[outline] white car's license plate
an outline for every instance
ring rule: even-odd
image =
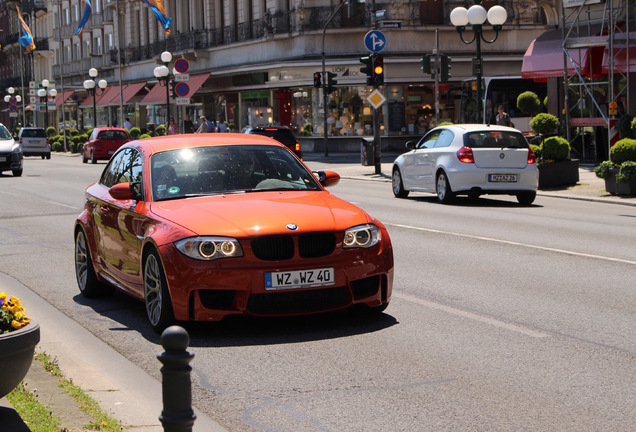
[[[334,285],[335,279],[334,268],[324,268],[320,269],[315,269],[280,272],[265,272],[265,289],[270,290],[276,290],[313,287],[320,286],[327,286]]]
[[[489,182],[517,182],[517,174],[489,174],[488,179]]]

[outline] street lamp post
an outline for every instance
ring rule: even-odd
[[[172,55],[169,51],[164,51],[161,55],[161,60],[165,65],[155,67],[154,72],[154,76],[159,80],[159,84],[166,87],[166,133],[169,126],[170,112],[170,72],[168,66],[172,59]]]
[[[15,90],[12,86],[7,89],[8,94],[4,98],[5,102],[10,104],[11,117],[18,116],[18,107],[22,100],[21,96],[19,94],[14,96]],[[14,125],[13,118],[11,120],[11,133],[13,134]],[[15,111],[12,111],[12,107],[16,106],[15,107]],[[19,119],[18,122],[19,125]]]
[[[328,25],[338,12],[344,5],[349,3],[349,0],[343,0],[331,14],[324,25],[322,33],[322,74],[323,106],[324,115],[323,120],[324,135],[323,139],[324,145],[324,156],[328,156],[328,124],[327,120],[328,114],[327,106],[328,102],[327,81],[325,51],[325,35]]]
[[[95,82],[98,72],[96,68],[90,68],[89,71],[89,76],[93,79],[85,80],[83,84],[84,88],[88,91],[88,93],[93,95],[93,104],[94,112],[93,110],[94,119],[93,128],[97,127],[96,97],[98,95],[102,95],[105,90],[107,86],[107,80],[102,79],[97,83]],[[98,94],[98,89],[102,90]]]
[[[482,65],[481,42],[482,40],[487,43],[494,43],[497,39],[500,31],[507,18],[507,11],[501,6],[493,6],[488,11],[480,4],[482,0],[474,0],[475,4],[468,9],[461,7],[457,7],[452,10],[450,14],[450,21],[459,33],[461,41],[465,44],[470,44],[476,41],[476,57],[473,62],[473,73],[475,74],[477,83],[477,115],[478,123],[482,123],[483,119],[482,114],[482,78],[483,70]],[[495,32],[494,39],[485,39],[483,33],[483,25],[487,20]],[[465,29],[468,24],[472,25],[473,37],[470,41],[466,41],[463,36]]]
[[[50,85],[49,80],[45,79],[41,83],[42,88],[38,89],[38,95],[40,98],[40,103],[44,103],[45,107],[45,131],[49,126],[48,103],[48,96],[55,98],[57,94],[57,90],[54,88],[47,90]]]

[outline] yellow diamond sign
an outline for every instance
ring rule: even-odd
[[[376,89],[367,97],[367,101],[374,107],[372,108],[378,109],[386,100],[386,99],[381,92],[377,89]]]

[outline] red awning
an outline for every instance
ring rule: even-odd
[[[123,104],[127,104],[133,97],[135,97],[140,90],[145,87],[147,81],[138,82],[130,83],[127,86],[123,87]]]
[[[157,83],[144,98],[141,102],[141,104],[148,105],[166,103],[166,91],[165,87]],[[190,80],[186,83],[190,86],[189,94],[185,97],[192,97],[205,82],[210,75],[209,71],[204,73],[190,75]]]
[[[108,106],[112,100],[119,97],[120,93],[120,89],[119,85],[108,86],[104,93],[97,101],[97,106]]]
[[[56,105],[58,108],[64,103],[73,95],[74,91],[75,90],[65,90],[63,94],[64,95],[58,95],[56,98]]]
[[[561,31],[559,30],[555,30],[546,32],[532,42],[525,53],[523,60],[521,76],[527,78],[538,80],[544,80],[548,78],[563,77],[564,73],[564,54]],[[591,72],[595,76],[599,76],[601,72],[600,68],[602,47],[595,47],[591,48],[586,48],[568,49],[568,53],[572,60],[567,59],[567,74],[572,75],[576,73],[576,68],[584,76],[589,77]]]
[[[96,106],[101,106],[105,105],[104,100],[110,100],[114,96],[114,92],[118,92],[119,88],[118,86],[116,87],[108,87],[100,94],[96,95]],[[89,92],[87,96],[81,104],[80,108],[93,108],[93,95]]]
[[[626,74],[636,72],[636,32],[630,32],[628,37],[625,33],[621,34],[617,33],[614,37],[614,72]],[[606,75],[609,73],[609,48],[605,48],[603,56],[602,67],[603,74]],[[629,52],[629,61],[627,55]]]

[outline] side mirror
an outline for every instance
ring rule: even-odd
[[[414,141],[407,141],[405,145],[406,149],[411,150],[413,150],[415,148],[416,142]]]
[[[120,183],[113,186],[109,189],[109,194],[114,198],[118,200],[130,200],[137,199],[137,195],[134,191],[131,183]]]
[[[335,185],[339,182],[340,178],[339,174],[333,171],[327,170],[321,171],[314,172],[315,173],[319,181],[323,187],[330,187]]]

